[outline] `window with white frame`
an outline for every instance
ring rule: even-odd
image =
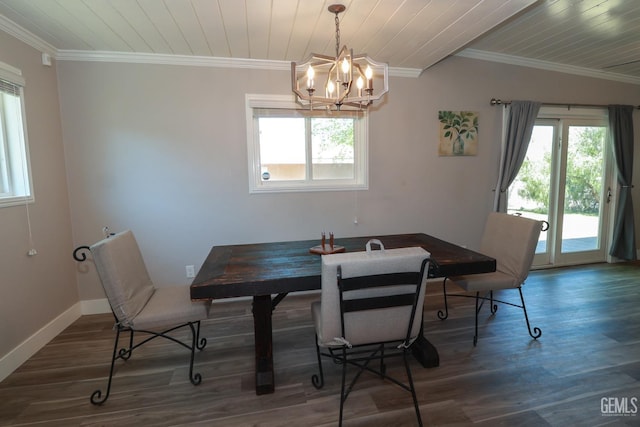
[[[249,167],[249,188],[251,193],[271,192],[367,189],[367,111],[341,111],[311,110],[299,109],[290,96],[247,95],[246,100],[248,157]]]
[[[24,102],[23,93],[24,81],[19,70],[0,62],[0,207],[13,205],[33,201],[28,156],[28,150],[24,112]]]

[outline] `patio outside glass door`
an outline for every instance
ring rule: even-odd
[[[548,221],[550,229],[541,233],[533,266],[569,265],[592,262],[605,261],[608,242],[609,214],[611,198],[609,156],[606,141],[607,127],[604,117],[596,118],[569,118],[537,119],[526,157],[518,176],[509,188],[508,199],[508,212]]]

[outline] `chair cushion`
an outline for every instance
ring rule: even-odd
[[[157,288],[147,303],[139,313],[132,321],[131,327],[136,329],[151,330],[207,319],[210,305],[209,301],[192,301],[190,295],[190,290],[189,286],[173,286],[169,287]]]
[[[98,273],[105,292],[113,311],[119,322],[124,326],[131,326],[133,320],[147,303],[154,293],[154,287],[145,265],[136,240],[132,232],[127,230],[102,240],[90,247],[96,267]]]
[[[496,270],[512,276],[521,285],[529,274],[541,228],[542,222],[527,218],[503,213],[491,212],[487,219],[480,247],[480,252],[496,259]]]
[[[319,346],[337,346],[343,343],[335,338],[344,338],[354,345],[375,342],[406,339],[408,327],[408,308],[400,307],[372,310],[366,312],[350,313],[345,314],[345,327],[346,337],[342,337],[339,301],[339,292],[337,284],[337,269],[340,264],[343,278],[380,274],[403,271],[420,271],[422,261],[431,255],[420,247],[389,249],[382,251],[358,252],[326,255],[322,255],[322,289],[321,302],[312,304],[312,314]],[[419,334],[422,318],[419,310],[412,325],[411,335],[414,339]],[[368,291],[373,295],[386,295],[404,286],[397,286],[392,288]],[[424,275],[418,304],[421,310],[426,284],[427,274]],[[404,324],[400,323],[403,318]]]
[[[522,284],[516,278],[508,274],[497,271],[489,273],[458,276],[447,278],[447,281],[452,282],[467,291],[477,291],[501,289],[516,288]]]

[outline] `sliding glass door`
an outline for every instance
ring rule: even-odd
[[[526,157],[518,176],[509,188],[508,199],[508,212],[548,221],[549,229],[541,233],[533,266],[565,265],[605,261],[608,242],[609,216],[611,194],[610,183],[610,163],[606,140],[606,116],[594,117],[592,113],[585,117],[551,114],[547,113],[547,118],[539,118],[536,122]],[[542,110],[540,116],[546,115]]]

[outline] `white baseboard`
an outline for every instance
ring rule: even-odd
[[[81,301],[81,314],[84,315],[99,314],[110,313],[111,309],[107,299],[103,298],[104,299],[89,300]]]
[[[3,357],[0,360],[0,382],[2,381],[55,337],[79,318],[83,315],[110,313],[111,311],[108,301],[105,297],[104,299],[80,301],[54,319]]]
[[[2,381],[55,337],[75,321],[81,316],[81,303],[78,302],[44,326],[38,331],[0,359],[0,382]]]

